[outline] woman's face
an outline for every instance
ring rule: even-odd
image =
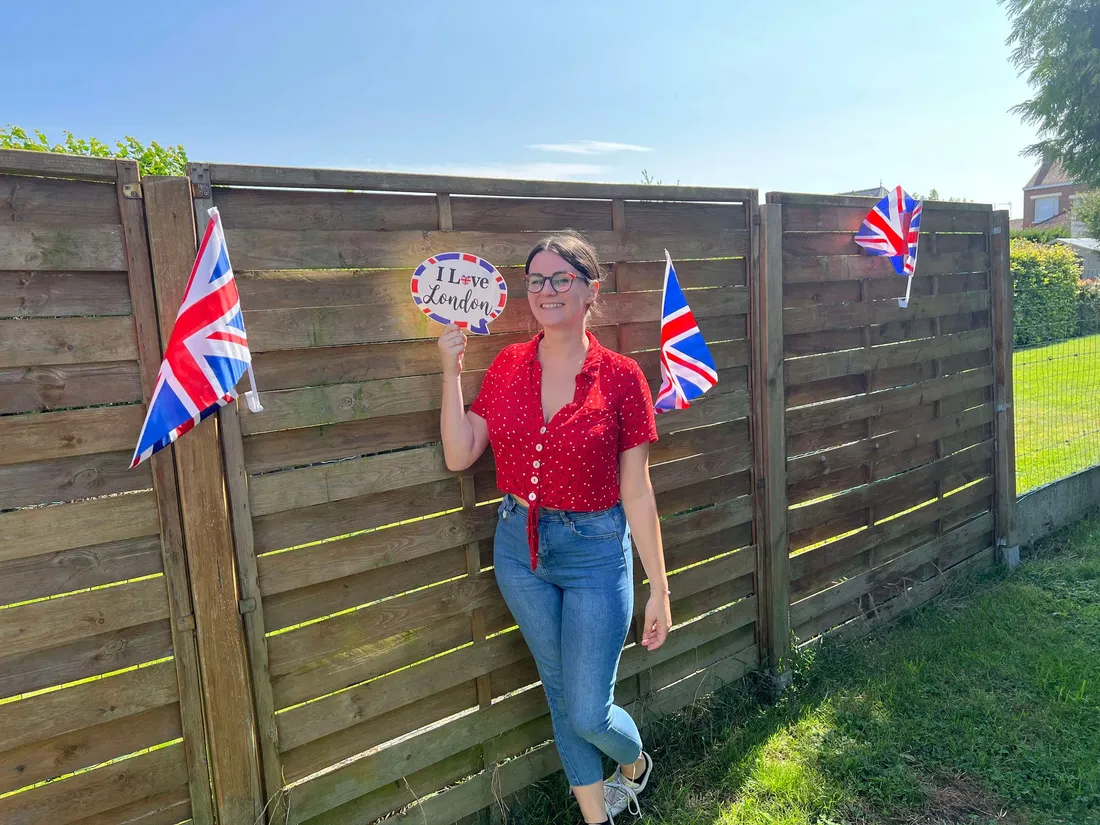
[[[534,293],[528,292],[529,306],[538,324],[543,327],[560,327],[582,323],[588,306],[597,297],[599,282],[588,283],[581,274],[558,254],[548,250],[540,251],[532,260],[528,272],[529,276],[545,276],[547,280],[540,292]],[[555,274],[568,273],[576,276],[567,290],[560,293],[556,292],[550,280]]]

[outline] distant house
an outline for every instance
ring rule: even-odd
[[[1095,280],[1100,279],[1100,241],[1088,238],[1064,238],[1053,241],[1055,243],[1067,245],[1075,251],[1081,259],[1084,270],[1082,278],[1089,280]]]
[[[1065,227],[1067,235],[1074,238],[1082,236],[1083,232],[1079,222],[1072,220],[1071,211],[1075,196],[1086,191],[1088,187],[1079,183],[1066,173],[1058,161],[1043,162],[1024,188],[1023,215],[1022,227]]]

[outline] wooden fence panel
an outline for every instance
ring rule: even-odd
[[[0,233],[0,522],[0,820],[7,823],[213,822],[187,569],[183,557],[172,453],[164,451],[136,470],[127,469],[161,360],[144,211],[136,163],[0,150],[0,207],[5,227]]]
[[[943,577],[991,563],[994,543],[994,346],[993,325],[1003,308],[990,288],[991,209],[973,204],[926,203],[911,301],[906,309],[897,305],[907,286],[886,258],[863,255],[852,239],[873,199],[771,193],[766,198],[782,224],[783,371],[786,397],[786,489],[791,611],[790,624],[800,644],[827,634],[861,634],[938,592]]]
[[[718,363],[720,385],[691,409],[659,418],[660,441],[652,448],[652,476],[663,516],[676,626],[664,649],[651,656],[628,638],[618,690],[626,702],[670,710],[690,700],[704,673],[731,680],[758,665],[757,527],[753,500],[749,323],[755,192],[603,187],[494,192],[462,179],[420,179],[397,191],[387,177],[370,178],[369,192],[272,189],[268,171],[195,165],[190,172],[202,205],[218,205],[240,288],[264,413],[228,408],[221,417],[243,599],[256,604],[245,614],[267,798],[288,787],[290,821],[370,822],[424,795],[471,776],[432,801],[432,821],[454,821],[491,804],[494,766],[549,738],[547,711],[530,656],[493,579],[491,543],[499,498],[491,453],[461,475],[447,471],[439,442],[438,330],[414,309],[408,295],[409,271],[425,257],[454,247],[484,255],[502,270],[513,297],[488,338],[472,337],[465,360],[464,395],[471,402],[496,352],[535,333],[522,286],[522,262],[542,233],[572,226],[589,233],[609,270],[593,331],[606,346],[635,356],[656,392],[661,378],[657,353],[663,249],[686,259],[677,271]],[[529,756],[500,766],[507,794],[559,767],[545,747],[528,771]],[[645,576],[637,564],[638,614],[644,609]],[[278,179],[297,180],[321,171],[281,170]],[[343,190],[360,188],[354,173]]]

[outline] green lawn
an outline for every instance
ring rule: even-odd
[[[681,716],[658,722],[650,740],[660,769],[645,797],[642,822],[682,825],[887,825],[949,823],[1002,823],[1038,825],[1100,823],[1100,515],[1046,541],[1014,574],[997,571],[953,586],[943,598],[907,616],[873,637],[846,645],[828,645],[799,662],[794,687],[777,706],[759,704],[746,684],[727,687]],[[512,814],[518,823],[577,823],[580,818],[560,774],[537,787]]]
[[[1100,463],[1100,335],[1093,335],[1064,342],[1015,352],[1013,360],[1018,493]]]

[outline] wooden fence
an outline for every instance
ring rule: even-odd
[[[1007,265],[993,249],[1007,233],[1005,215],[978,204],[927,204],[922,219],[917,271],[908,309],[893,300],[905,294],[906,279],[896,276],[887,258],[863,256],[852,238],[873,202],[869,199],[768,193],[768,280],[782,304],[782,369],[785,398],[785,471],[788,519],[790,623],[800,643],[827,633],[861,634],[936,595],[952,574],[991,565],[999,536],[1009,542],[1014,483],[999,461],[1011,452],[1008,410],[998,409],[997,396],[1012,385],[1002,335],[995,350],[995,329],[1011,318]]]
[[[172,452],[166,450],[136,470],[127,469],[160,359],[149,252],[136,162],[0,152],[0,820],[7,825],[130,823],[210,822],[212,810],[194,628]]]
[[[1004,265],[996,229],[1004,216],[981,207],[929,204],[911,310],[888,300],[905,284],[850,244],[864,200],[770,195],[763,222],[754,190],[531,182],[194,164],[189,178],[138,178],[132,163],[0,151],[0,524],[0,636],[0,821],[91,825],[254,822],[367,823],[390,816],[444,824],[471,816],[559,768],[535,667],[493,582],[491,541],[498,499],[491,454],[462,475],[447,471],[438,440],[438,333],[408,299],[409,270],[430,254],[461,248],[498,264],[514,297],[491,337],[471,339],[463,381],[469,402],[496,351],[535,332],[520,282],[526,252],[543,233],[572,226],[594,240],[609,270],[594,331],[605,345],[636,357],[655,387],[662,260],[667,246],[719,367],[720,385],[690,410],[661,416],[651,463],[663,524],[676,628],[654,655],[627,639],[616,694],[642,724],[760,666],[781,669],[792,641],[865,630],[933,594],[948,572],[987,565],[997,538],[1012,539],[1004,468],[1011,470],[1011,398],[1004,396]],[[125,470],[210,205],[222,213],[265,411],[229,406],[138,470]]]

